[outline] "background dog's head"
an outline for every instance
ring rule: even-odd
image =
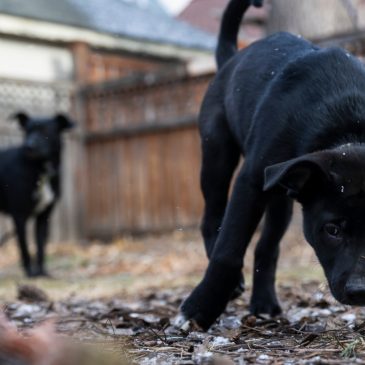
[[[314,153],[268,167],[265,171],[265,183],[264,190],[279,189],[285,189],[288,195],[298,200],[303,205],[304,227],[304,233],[307,240],[313,247],[324,269],[331,290],[336,299],[345,304],[360,305],[365,305],[365,146],[348,144],[338,148]]]
[[[61,148],[61,135],[64,131],[74,127],[74,123],[66,116],[62,114],[59,114],[51,118],[32,118],[24,113],[18,113],[12,116],[12,118],[17,119],[20,126],[25,131],[24,144],[25,153],[28,158],[35,160],[47,160],[60,153]]]

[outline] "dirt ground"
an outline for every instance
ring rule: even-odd
[[[168,235],[137,238],[125,237],[107,245],[95,242],[80,246],[74,243],[54,244],[49,245],[48,265],[53,277],[49,279],[25,280],[19,268],[15,243],[11,242],[1,248],[0,265],[0,298],[4,313],[21,331],[50,319],[54,321],[58,334],[91,343],[103,343],[104,348],[115,353],[126,354],[132,364],[340,364],[348,363],[365,364],[365,310],[340,305],[330,295],[320,267],[311,249],[302,237],[298,215],[283,241],[278,273],[278,291],[284,314],[279,318],[256,318],[249,315],[247,310],[250,292],[253,246],[245,259],[246,294],[228,305],[227,310],[209,332],[205,333],[193,328],[186,331],[177,330],[170,325],[170,321],[178,312],[179,305],[201,277],[207,263],[198,231],[178,231]]]

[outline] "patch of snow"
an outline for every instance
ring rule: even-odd
[[[258,361],[256,362],[262,363],[266,363],[270,361],[271,359],[271,357],[265,354],[262,354],[258,356],[256,360]]]
[[[212,341],[210,342],[211,346],[216,347],[216,346],[220,346],[229,344],[233,343],[228,339],[227,338],[220,336],[216,336],[218,337],[214,337]]]
[[[36,313],[37,313],[41,311],[41,307],[35,304],[24,304],[20,305],[12,316],[13,319],[21,319],[26,317],[30,317]]]
[[[347,314],[343,314],[340,318],[342,318],[340,319],[348,323],[349,324],[350,324],[354,323],[356,319],[356,315],[352,313],[345,313]]]

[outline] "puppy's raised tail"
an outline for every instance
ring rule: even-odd
[[[263,3],[263,0],[230,0],[224,12],[222,20],[221,25],[216,53],[216,59],[219,70],[237,51],[238,36],[241,22],[244,14],[251,4],[252,5],[257,7],[261,7]]]

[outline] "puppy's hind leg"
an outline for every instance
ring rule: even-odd
[[[231,180],[239,161],[240,152],[233,137],[230,132],[223,113],[219,111],[213,114],[209,114],[209,119],[204,120],[204,114],[202,114],[201,127],[202,152],[201,187],[205,202],[204,214],[201,228],[207,255],[209,259],[214,247],[214,245],[219,233],[226,207]],[[243,276],[241,282],[233,296],[239,296],[244,289]]]
[[[286,230],[292,215],[292,208],[293,204],[292,199],[285,196],[276,196],[271,199],[267,206],[266,211],[265,222],[262,234],[255,251],[255,261],[253,277],[253,291],[250,306],[250,312],[256,315],[266,313],[272,316],[281,313],[281,309],[278,303],[275,290],[275,276],[276,268],[279,252],[279,243]]]

